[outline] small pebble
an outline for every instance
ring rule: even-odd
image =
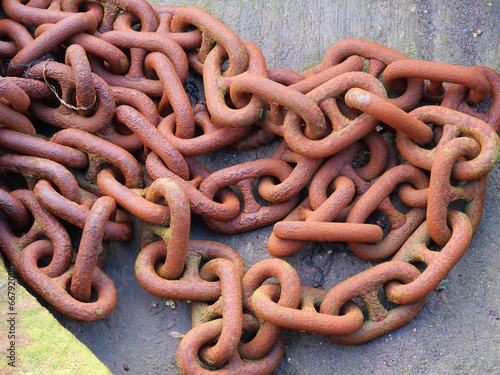
[[[179,332],[172,331],[170,333],[169,331],[169,335],[173,338],[180,339],[182,339],[184,336],[185,335]]]
[[[127,364],[123,364],[123,368],[125,371],[129,371],[129,366]]]

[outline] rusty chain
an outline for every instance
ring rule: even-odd
[[[136,275],[143,288],[159,297],[192,301],[192,329],[178,347],[178,365],[184,374],[212,374],[203,364],[217,367],[222,374],[270,374],[279,365],[285,348],[281,335],[284,328],[325,334],[338,343],[355,344],[366,342],[406,324],[418,314],[430,294],[464,254],[481,219],[487,176],[499,160],[500,100],[500,74],[486,67],[465,67],[415,60],[378,44],[359,39],[346,39],[331,46],[320,65],[299,73],[284,69],[268,70],[261,51],[200,8],[153,6],[143,0],[117,0],[113,2],[2,0],[3,8],[9,18],[0,20],[0,64],[4,73],[0,80],[0,248],[28,285],[68,318],[91,322],[111,314],[117,298],[113,283],[102,270],[110,241],[128,241],[134,232],[132,221],[119,207],[142,220]],[[191,211],[200,216],[208,228],[224,234],[240,233],[276,223],[267,245],[272,256],[283,258],[300,251],[309,241],[347,242],[352,252],[364,260],[382,262],[344,281],[328,291],[301,286],[297,272],[285,260],[265,259],[246,271],[243,259],[232,249],[220,243],[189,240]],[[272,157],[239,164],[212,173],[194,158],[228,146],[238,150],[257,147],[278,137],[284,139]],[[185,89],[190,70],[202,76],[206,103],[192,103]],[[77,251],[68,232],[68,223],[83,230]],[[492,97],[487,114],[471,107]],[[369,161],[357,166],[356,159],[369,152]],[[377,222],[370,218],[377,214],[385,219]],[[416,268],[415,263],[425,263],[426,269]],[[367,71],[363,71],[363,59],[369,62]],[[384,298],[396,306],[388,309]],[[243,332],[252,338],[242,342]],[[272,277],[279,283],[265,283]]]

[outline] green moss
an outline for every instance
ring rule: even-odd
[[[272,0],[269,4],[268,11],[271,13],[278,15],[281,13],[282,9],[282,5],[280,1],[278,0]]]
[[[307,70],[316,66],[322,63],[322,61],[323,60],[319,59],[317,60],[316,60],[310,63],[305,65],[302,70],[303,71]]]
[[[2,356],[0,356],[0,369],[5,368],[9,367],[8,366],[8,362],[4,355]]]
[[[19,330],[27,334],[29,337],[24,344],[20,342],[17,352],[20,360],[22,369],[18,374],[81,374],[85,373],[102,374],[110,374],[109,370],[82,344],[69,332],[65,329],[46,311],[41,310],[38,306],[34,308],[23,310],[18,313]]]
[[[419,46],[417,45],[415,41],[412,41],[407,43],[405,52],[403,53],[407,56],[413,59],[417,59],[421,58],[421,50]]]

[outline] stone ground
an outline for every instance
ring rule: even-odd
[[[416,58],[466,66],[485,65],[498,71],[500,67],[500,0],[472,1],[407,0],[397,1],[344,0],[299,1],[207,0],[203,1],[173,1],[168,5],[195,5],[205,9],[225,23],[241,37],[250,40],[262,50],[270,68],[284,67],[299,71],[320,62],[323,55],[332,44],[344,38],[359,37],[377,42]],[[276,374],[500,374],[500,284],[498,251],[500,242],[498,213],[500,209],[500,171],[497,165],[489,178],[483,219],[468,251],[451,272],[442,290],[433,292],[428,298],[425,307],[413,321],[388,335],[359,346],[341,346],[320,335],[285,330],[286,349],[284,358]],[[61,323],[85,344],[115,374],[177,374],[176,351],[179,341],[178,334],[185,334],[190,328],[190,305],[177,301],[175,307],[143,290],[135,278],[134,265],[139,250],[136,237],[130,244],[114,246],[105,270],[115,283],[118,291],[118,304],[111,315],[98,323],[77,323],[54,313]],[[298,271],[303,285],[330,289],[341,281],[372,266],[359,260],[339,244],[316,244],[287,259]],[[248,268],[259,261],[270,257],[265,244],[272,228],[266,228],[235,236],[222,236],[210,232],[194,219],[190,238],[217,241],[229,245],[241,254]],[[243,153],[218,152],[205,158],[206,167],[214,170],[245,161],[271,156],[277,142],[260,149]]]

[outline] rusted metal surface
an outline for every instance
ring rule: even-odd
[[[99,253],[101,247],[104,234],[103,232],[104,224],[109,217],[113,214],[116,209],[116,203],[111,197],[100,197],[93,205],[91,209],[83,231],[80,245],[73,269],[71,288],[71,293],[77,300],[86,301],[90,300],[94,270],[97,265]]]
[[[0,247],[28,284],[60,312],[76,320],[96,321],[111,313],[118,297],[112,282],[102,270],[110,242],[131,240],[134,230],[131,220],[119,207],[143,221],[135,270],[139,283],[149,292],[162,298],[192,301],[192,330],[182,339],[177,353],[180,370],[186,374],[212,373],[204,365],[217,367],[216,372],[227,374],[270,374],[278,365],[284,352],[283,329],[316,332],[344,344],[362,344],[404,325],[418,314],[427,298],[464,254],[481,219],[487,177],[500,157],[499,74],[486,67],[465,67],[413,60],[403,54],[372,42],[351,38],[332,45],[319,65],[297,73],[286,69],[268,69],[262,51],[200,8],[153,6],[142,0],[86,3],[79,1],[21,3],[15,0],[3,0],[4,9],[11,19],[0,20],[0,34],[10,39],[0,42],[0,57],[10,60],[0,81],[0,172],[3,178],[0,193]],[[271,255],[283,258],[299,252],[309,241],[345,242],[360,259],[382,262],[326,291],[302,286],[297,272],[283,259],[267,259],[246,270],[244,261],[231,247],[214,242],[189,240],[192,210],[210,229],[225,234],[242,233],[276,223],[267,245]],[[228,146],[236,150],[255,148],[277,137],[284,139],[272,157],[247,162],[211,172],[194,158]],[[203,76],[206,104],[191,102],[185,88],[190,70]],[[65,223],[82,229],[78,252],[74,248]],[[481,113],[470,107],[492,96],[487,113]],[[20,23],[38,26],[33,35]],[[16,173],[26,177],[27,187],[17,181]],[[436,102],[436,106],[418,106],[422,100]],[[428,267],[421,272],[414,263],[425,263]],[[433,240],[442,250],[428,249]],[[394,305],[389,309],[383,302],[385,297]],[[362,57],[370,62],[365,72]],[[265,284],[272,277],[280,283]]]

